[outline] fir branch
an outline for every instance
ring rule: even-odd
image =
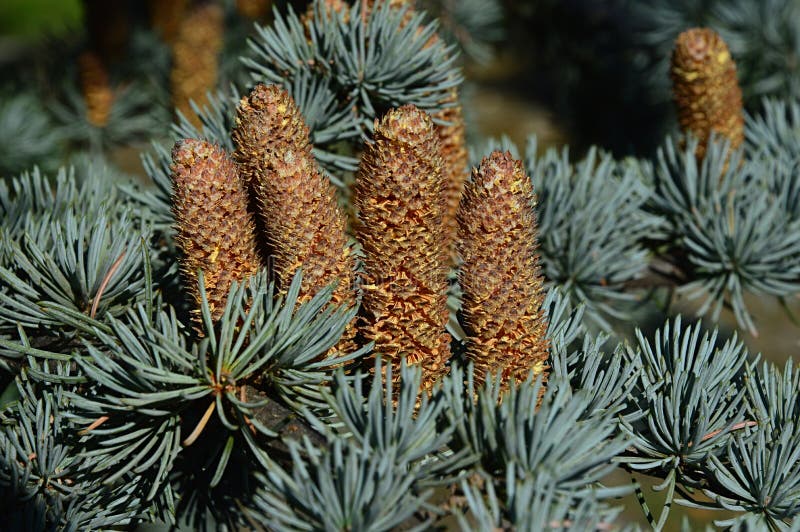
[[[489,479],[481,479],[477,482],[462,481],[461,486],[469,513],[455,513],[461,530],[504,530],[508,529],[561,531],[576,530],[605,530],[611,526],[620,510],[609,508],[592,496],[578,496],[572,492],[559,491],[531,476],[520,475],[513,466],[509,464],[505,478],[505,484],[495,488]],[[485,484],[485,488],[481,491],[480,484]]]
[[[545,277],[576,305],[583,303],[587,319],[604,329],[610,329],[609,318],[626,319],[630,317],[630,305],[641,297],[627,289],[627,282],[643,277],[651,259],[641,241],[658,230],[661,223],[659,219],[645,212],[643,208],[651,192],[641,183],[635,167],[616,164],[609,155],[601,155],[593,148],[578,165],[569,164],[567,150],[559,155],[551,149],[542,157],[536,157],[537,141],[531,137],[527,149],[527,168],[539,198],[535,207],[538,221],[540,249]]]
[[[797,425],[797,413],[800,408],[800,373],[790,361],[782,371],[770,364],[765,364],[759,369],[749,366],[747,374],[748,401],[753,416],[758,422],[755,437],[737,433],[728,445],[725,453],[711,456],[704,470],[709,481],[703,492],[712,499],[718,508],[747,513],[742,517],[715,522],[721,526],[734,526],[745,519],[759,528],[774,530],[790,530],[800,512],[800,432]],[[678,502],[689,506],[708,505],[685,499]]]
[[[123,483],[105,486],[92,470],[92,458],[81,455],[80,447],[72,436],[72,427],[64,413],[68,406],[66,395],[61,387],[36,387],[23,374],[15,381],[20,397],[15,405],[1,414],[4,426],[0,433],[0,484],[9,498],[3,522],[11,528],[33,526],[43,529],[63,528],[70,530],[107,527],[135,522],[142,514],[141,502],[134,489]],[[69,374],[68,367],[62,365],[58,370],[62,377]]]
[[[615,467],[611,459],[621,454],[628,444],[627,438],[616,432],[616,418],[619,408],[592,412],[592,416],[584,417],[593,398],[591,390],[573,391],[567,382],[551,380],[538,408],[542,382],[529,380],[509,389],[500,402],[499,386],[491,379],[476,393],[472,376],[467,373],[468,385],[464,390],[460,369],[453,368],[453,378],[445,380],[445,390],[449,398],[448,419],[456,427],[450,447],[456,450],[467,448],[479,455],[483,470],[497,478],[506,473],[508,466],[514,465],[520,476],[536,476],[543,482],[560,490],[588,489],[588,485],[599,480]],[[595,489],[597,496],[614,496],[614,489]]]
[[[781,159],[787,164],[791,164],[800,157],[800,104],[798,100],[782,100],[765,97],[762,101],[762,111],[758,114],[746,116],[746,125],[745,130],[747,151],[751,157],[763,157],[767,159]]]
[[[9,242],[9,248],[15,260],[6,267],[0,267],[0,275],[6,287],[0,295],[0,331],[15,333],[18,323],[47,337],[60,332],[71,336],[77,332],[73,321],[66,316],[71,312],[88,315],[93,309],[94,317],[102,318],[124,313],[128,305],[138,300],[144,285],[143,255],[140,250],[142,239],[147,240],[146,229],[137,231],[127,215],[98,215],[97,219],[90,221],[69,209],[60,220],[45,216],[36,221],[20,242]],[[67,312],[54,312],[58,308]]]
[[[173,311],[167,312],[140,304],[122,320],[110,319],[110,331],[95,330],[97,342],[89,343],[74,358],[92,393],[70,391],[74,424],[82,429],[83,454],[90,461],[94,475],[108,484],[123,480],[148,504],[160,505],[187,489],[188,474],[198,476],[191,491],[201,495],[223,483],[226,490],[236,489],[231,480],[244,472],[274,467],[275,440],[284,418],[271,416],[272,405],[282,401],[296,408],[327,408],[319,388],[332,380],[332,369],[361,355],[357,352],[335,358],[321,358],[339,338],[352,313],[324,306],[331,300],[330,288],[296,309],[300,280],[299,274],[289,288],[286,299],[275,299],[275,287],[267,284],[264,273],[242,286],[233,285],[224,312],[218,323],[212,321],[207,299],[202,298],[203,339],[197,341],[179,324]],[[186,453],[207,463],[207,475],[185,472]],[[43,372],[44,380],[59,380]]]
[[[98,125],[90,121],[86,102],[79,89],[68,84],[60,100],[53,102],[50,106],[56,125],[57,134],[72,147],[85,149],[96,155],[102,155],[114,148],[148,138],[163,128],[168,122],[168,116],[163,108],[151,105],[151,98],[148,91],[133,84],[116,88],[105,125]]]
[[[415,14],[407,20],[405,9],[393,9],[388,2],[371,11],[363,23],[361,17],[331,12],[319,7],[305,23],[291,10],[285,15],[277,12],[272,27],[257,29],[258,37],[251,42],[252,55],[243,60],[255,81],[282,84],[297,100],[308,124],[331,124],[326,128],[332,135],[334,123],[337,141],[344,140],[352,145],[348,152],[341,154],[336,142],[326,139],[325,134],[317,138],[313,127],[310,135],[320,162],[329,171],[341,176],[342,170],[354,170],[356,161],[353,156],[372,127],[373,120],[391,108],[410,103],[429,112],[441,110],[449,91],[460,84],[461,78],[454,66],[455,51],[440,41],[429,43],[437,28],[435,23],[424,24],[422,14]],[[307,105],[315,101],[300,97],[309,85],[324,95],[337,94],[336,105],[326,95],[327,106]],[[347,117],[337,124],[335,116]],[[351,10],[362,9],[358,4]]]
[[[61,139],[54,127],[45,105],[32,94],[23,94],[11,95],[4,92],[0,95],[0,145],[0,177],[8,178],[37,165],[48,170],[53,166],[61,150],[60,144]]]
[[[383,368],[381,359],[377,357],[372,382],[365,391],[361,379],[357,378],[350,384],[342,372],[337,373],[334,392],[325,394],[334,417],[328,423],[335,422],[327,428],[320,418],[312,417],[311,422],[320,431],[354,438],[363,449],[379,456],[391,453],[399,467],[414,469],[416,487],[443,483],[442,477],[455,474],[474,461],[476,457],[465,451],[457,453],[448,452],[446,445],[452,436],[453,426],[442,421],[448,399],[439,386],[431,394],[420,389],[422,374],[419,367],[401,364],[399,378],[392,378],[392,367]],[[343,425],[336,433],[330,431],[339,424]],[[386,386],[382,385],[384,372],[386,376]],[[416,463],[422,467],[415,468]]]
[[[800,239],[795,228],[798,222],[790,210],[781,207],[797,203],[797,191],[785,174],[770,172],[770,166],[758,159],[741,164],[738,152],[729,153],[726,145],[710,143],[705,159],[699,167],[693,160],[696,141],[690,142],[686,149],[679,153],[668,139],[663,151],[659,151],[659,165],[653,177],[655,193],[652,197],[652,205],[655,212],[664,216],[669,223],[667,240],[679,249],[671,259],[690,281],[679,289],[694,298],[704,298],[698,314],[710,313],[717,320],[723,304],[730,303],[739,324],[755,335],[757,330],[744,301],[745,291],[782,297],[800,290],[797,279],[800,273]]]
[[[254,519],[280,530],[348,529],[386,531],[394,529],[408,520],[431,494],[431,490],[418,493],[411,489],[415,472],[396,466],[396,449],[390,449],[380,456],[358,447],[355,442],[335,439],[323,450],[293,441],[289,443],[293,466],[291,473],[278,468],[271,469],[261,478],[262,486],[256,496],[254,509],[250,512]],[[428,523],[423,523],[410,530],[423,530]]]
[[[717,331],[703,334],[699,324],[684,328],[679,317],[658,331],[652,343],[637,331],[638,347],[628,347],[628,356],[637,361],[642,369],[638,373],[637,383],[631,395],[635,408],[648,414],[643,418],[633,421],[622,419],[621,427],[632,439],[636,452],[621,459],[629,468],[640,471],[678,471],[681,481],[691,483],[697,480],[694,469],[712,455],[719,454],[730,440],[730,433],[737,422],[747,421],[744,405],[744,389],[742,380],[746,364],[746,352],[743,345],[734,338],[720,347],[716,347]]]

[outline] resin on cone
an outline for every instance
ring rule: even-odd
[[[699,139],[696,155],[700,160],[704,157],[708,141],[712,133],[716,133],[729,140],[732,148],[738,148],[744,140],[744,121],[741,91],[737,81],[736,66],[724,41],[715,31],[707,28],[694,28],[681,33],[676,40],[671,62],[671,73],[674,99],[680,124],[684,133],[690,133]]]
[[[201,107],[206,103],[206,93],[215,89],[217,84],[219,56],[223,46],[224,16],[222,8],[215,4],[203,4],[192,10],[181,22],[173,47],[173,63],[171,73],[171,88],[174,107],[196,125],[200,126],[199,119],[191,108],[190,100]]]
[[[282,288],[287,288],[297,269],[302,267],[303,275],[300,297],[301,302],[309,300],[324,287],[336,283],[332,302],[339,305],[355,306],[355,262],[346,234],[346,217],[337,204],[336,192],[332,184],[320,171],[313,156],[308,129],[293,99],[284,89],[277,86],[258,85],[241,100],[237,109],[236,124],[232,135],[236,148],[234,156],[255,199],[256,209],[271,257],[273,272]]]
[[[80,55],[78,61],[80,84],[86,108],[86,117],[89,123],[98,128],[105,127],[108,123],[114,98],[107,71],[100,57],[92,52],[85,52]]]
[[[509,153],[495,152],[483,160],[479,168],[473,171],[472,180],[466,185],[458,215],[459,227],[458,250],[463,261],[461,266],[462,310],[464,326],[468,336],[466,356],[474,362],[476,378],[483,380],[488,372],[501,375],[503,388],[513,376],[517,383],[525,380],[531,371],[536,375],[545,374],[548,351],[546,336],[547,323],[542,308],[544,294],[537,252],[537,229],[533,210],[534,196],[530,180],[519,161],[514,160]]]
[[[176,243],[181,252],[181,269],[186,281],[186,286],[195,301],[195,320],[200,322],[200,293],[198,283],[198,269],[203,271],[206,294],[213,320],[217,320],[223,313],[228,293],[234,281],[240,282],[259,271],[260,262],[255,243],[255,230],[252,218],[247,208],[248,200],[245,183],[240,178],[236,166],[223,149],[204,141],[189,139],[177,142],[172,152],[173,212],[175,217]]]
[[[443,224],[443,167],[437,135],[431,117],[411,104],[390,111],[375,123],[373,142],[366,144],[356,179],[355,198],[359,221],[356,232],[364,253],[365,281],[362,308],[365,322],[361,332],[367,340],[375,342],[375,351],[388,358],[396,370],[404,358],[409,364],[421,364],[423,372],[423,387],[428,388],[446,373],[450,351],[449,337],[444,331],[450,315],[447,306],[447,239]]]

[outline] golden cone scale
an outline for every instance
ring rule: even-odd
[[[672,78],[674,99],[681,128],[686,133],[690,133],[699,139],[696,155],[700,160],[704,157],[708,141],[713,132],[729,139],[732,148],[738,148],[744,140],[744,121],[741,91],[737,81],[736,67],[726,44],[716,32],[707,28],[694,28],[681,33],[677,38],[672,56],[670,73]]]
[[[466,148],[465,131],[462,108],[459,103],[458,89],[454,88],[450,93],[446,103],[452,105],[434,114],[434,117],[446,123],[435,125],[440,144],[440,148],[443,161],[443,172],[445,181],[444,200],[446,205],[443,222],[450,244],[451,256],[453,253],[458,229],[457,214],[463,190],[468,174],[468,152]]]
[[[173,63],[171,73],[171,88],[174,107],[196,125],[200,125],[199,119],[191,108],[190,101],[194,101],[201,108],[206,102],[206,92],[214,90],[217,84],[219,55],[223,46],[224,19],[222,7],[215,4],[203,4],[190,12],[181,22],[173,47]]]
[[[173,212],[175,217],[176,243],[181,252],[181,268],[186,281],[186,285],[196,304],[195,318],[199,323],[200,294],[198,283],[198,270],[203,270],[206,294],[213,320],[217,320],[223,313],[228,293],[234,281],[240,282],[259,271],[260,263],[255,244],[255,227],[247,208],[248,200],[245,184],[239,176],[235,164],[222,149],[204,141],[190,139],[177,142],[172,152]]]
[[[442,223],[443,207],[441,200],[443,192],[442,162],[437,134],[430,117],[411,104],[391,111],[375,123],[373,142],[366,145],[356,178],[355,195],[359,218],[357,236],[362,245],[364,256],[365,281],[362,305],[365,323],[361,331],[366,339],[375,341],[375,351],[387,357],[397,370],[402,360],[422,366],[423,386],[427,389],[447,372],[446,362],[450,356],[449,337],[444,330],[450,314],[446,305],[447,278],[447,240]]]
[[[80,84],[86,107],[86,119],[93,125],[100,128],[107,126],[114,99],[114,95],[105,66],[99,56],[92,52],[85,52],[80,55],[78,61]]]
[[[465,331],[468,335],[467,357],[474,362],[477,379],[483,380],[488,372],[501,375],[503,387],[507,387],[512,376],[518,382],[524,381],[532,370],[535,375],[546,374],[548,351],[546,335],[547,324],[542,307],[544,294],[537,252],[537,229],[533,210],[534,196],[530,180],[519,161],[514,160],[509,153],[494,152],[473,172],[471,181],[466,184],[458,215],[459,227],[458,250],[463,260],[460,278],[463,295],[462,312]]]
[[[288,287],[297,269],[302,267],[303,275],[299,302],[309,301],[321,288],[336,283],[331,302],[339,305],[352,306],[356,305],[355,290],[355,262],[346,234],[346,217],[338,206],[334,187],[319,170],[312,154],[309,131],[295,102],[285,90],[277,86],[258,85],[240,101],[232,136],[236,148],[234,156],[254,196],[257,213],[270,255],[274,274],[283,290]],[[351,329],[347,329],[345,339],[352,336]]]

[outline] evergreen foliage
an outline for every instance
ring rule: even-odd
[[[428,15],[377,4],[364,19],[358,3],[336,13],[316,1],[310,19],[276,9],[271,25],[258,28],[242,63],[255,83],[273,83],[287,111],[291,95],[300,111],[279,123],[304,137],[279,152],[288,169],[303,155],[305,173],[282,184],[298,199],[305,191],[337,213],[332,188],[314,166],[318,162],[343,186],[357,168],[358,215],[350,227],[337,217],[336,251],[359,261],[357,291],[392,290],[392,307],[341,301],[335,281],[309,293],[302,281],[313,274],[313,260],[298,259],[280,275],[253,260],[248,276],[232,276],[212,293],[205,277],[216,273],[199,260],[179,277],[179,252],[204,236],[226,241],[219,217],[249,230],[245,187],[234,179],[251,160],[234,132],[243,85],[208,94],[207,101],[157,135],[196,140],[177,145],[207,147],[226,167],[185,167],[205,187],[228,178],[224,194],[177,183],[179,170],[159,137],[143,160],[151,185],[137,184],[101,167],[62,169],[50,178],[36,167],[0,183],[0,528],[55,530],[118,529],[149,523],[196,529],[364,530],[435,529],[605,530],[623,528],[619,497],[635,495],[652,529],[669,528],[673,504],[725,511],[716,525],[741,530],[793,530],[800,524],[800,368],[757,361],[739,339],[660,309],[654,332],[645,326],[641,306],[669,303],[673,290],[698,297],[698,312],[718,322],[722,308],[732,309],[742,334],[755,334],[757,322],[746,303],[746,293],[786,299],[800,292],[800,203],[796,179],[800,162],[800,104],[794,100],[764,99],[762,111],[745,117],[745,143],[739,148],[712,137],[703,157],[697,158],[697,137],[668,137],[652,160],[617,160],[597,147],[573,161],[567,149],[539,154],[533,137],[522,154],[508,139],[485,142],[473,151],[476,162],[497,147],[516,178],[495,182],[476,173],[467,186],[466,206],[480,186],[498,195],[461,212],[462,225],[485,237],[493,219],[506,237],[525,240],[492,252],[501,237],[476,240],[485,258],[498,258],[495,274],[535,285],[534,307],[512,305],[524,289],[482,295],[467,283],[451,288],[448,308],[447,268],[471,267],[449,263],[442,210],[446,206],[439,139],[432,119],[461,83],[456,47],[444,45]],[[470,330],[470,317],[486,309],[510,321],[484,343],[487,349],[512,342],[500,355],[532,349],[512,334],[528,310],[548,369],[527,366],[509,375],[494,361],[473,366],[468,346],[481,331]],[[256,159],[262,206],[270,201],[281,224],[295,204],[281,208],[269,149]],[[61,133],[0,160],[4,172],[56,155]],[[376,326],[342,348],[355,317],[390,323],[402,348],[392,351]],[[762,76],[744,44],[749,25],[723,35],[748,76]],[[794,91],[789,71],[745,89],[750,94]],[[756,8],[742,0],[729,10],[714,2],[715,18],[732,21]],[[4,105],[0,119],[14,125],[30,103],[23,99]],[[666,497],[657,509],[639,481],[653,476]],[[101,145],[141,127],[135,121],[116,138],[113,108]],[[16,143],[47,128],[38,113]],[[540,252],[544,289],[538,283],[534,248]],[[613,471],[630,475],[633,484],[610,481]],[[623,336],[628,323],[640,323],[632,340]],[[76,108],[86,122],[86,100],[76,99]],[[344,246],[346,229],[362,244]],[[415,343],[415,326],[432,341]],[[333,230],[322,230],[311,239],[317,244]],[[319,222],[315,207],[301,216]],[[648,38],[657,45],[664,25]],[[265,140],[259,130],[250,145]]]
[[[678,34],[691,27],[706,26],[716,30],[728,44],[739,68],[739,80],[746,100],[756,103],[761,96],[792,98],[800,97],[800,68],[790,60],[798,53],[800,42],[800,6],[793,0],[682,0],[676,1],[646,0],[630,2],[630,8],[639,26],[636,38],[643,48],[642,53],[652,64],[652,81],[660,87],[661,96],[666,98],[668,85],[662,73],[667,71],[668,52]]]
[[[394,9],[386,2],[369,11],[363,22],[361,10],[366,8],[358,3],[339,12],[315,6],[313,17],[305,22],[290,9],[287,15],[276,13],[272,26],[258,29],[258,36],[250,43],[252,54],[243,60],[254,80],[282,85],[295,100],[308,121],[317,159],[328,170],[334,173],[357,168],[353,148],[342,153],[336,146],[345,141],[357,146],[372,129],[374,120],[391,108],[410,103],[428,112],[440,110],[449,90],[461,83],[461,77],[454,65],[457,55],[453,47],[437,40],[430,42],[437,30],[436,22],[424,23],[424,14],[414,13],[405,24],[406,8]]]
[[[417,0],[416,4],[418,8],[427,12],[429,17],[440,22],[441,26],[440,34],[445,40],[458,46],[462,56],[481,63],[487,63],[493,56],[492,44],[500,41],[504,34],[503,26],[504,12],[499,0]]]
[[[58,138],[53,129],[52,120],[43,105],[35,96],[28,94],[11,95],[3,93],[0,98],[0,176],[7,178],[35,165],[46,168],[52,167],[58,151]]]

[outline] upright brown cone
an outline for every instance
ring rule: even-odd
[[[465,127],[462,108],[460,104],[458,87],[453,87],[441,103],[445,108],[433,114],[432,118],[438,122],[435,127],[440,143],[441,156],[443,160],[444,196],[445,207],[443,215],[443,221],[451,252],[454,248],[457,232],[457,224],[456,217],[464,184],[468,175],[468,152],[466,148]],[[393,9],[405,9],[401,27],[405,27],[417,13],[414,0],[382,0]],[[374,9],[383,3],[379,0],[366,0],[364,13],[366,17]],[[426,44],[426,48],[440,42],[440,37],[434,33]]]
[[[333,283],[337,283],[332,299],[335,304],[355,305],[354,279],[354,260],[345,234],[346,218],[337,205],[336,192],[329,180],[320,173],[312,153],[308,129],[293,99],[285,90],[277,86],[258,85],[239,103],[233,137],[236,148],[234,156],[256,199],[258,213],[273,259],[273,270],[281,286],[286,289],[298,268],[302,267],[303,275],[300,302],[309,300],[321,289]]]
[[[199,140],[189,139],[177,142],[172,152],[173,210],[176,222],[176,244],[182,253],[181,266],[187,286],[197,305],[195,319],[199,321],[200,296],[197,273],[198,269],[203,269],[206,293],[212,316],[216,320],[222,315],[229,290],[234,281],[241,281],[259,270],[260,264],[255,245],[253,222],[247,208],[248,199],[244,182],[240,179],[235,165],[221,148]]]
[[[690,133],[699,139],[696,155],[700,160],[704,157],[710,133],[715,132],[729,139],[732,147],[737,148],[742,144],[744,136],[744,122],[741,91],[737,82],[736,67],[726,44],[716,32],[707,28],[694,28],[681,33],[677,38],[672,57],[671,70],[674,98],[681,127],[685,133]]]
[[[173,47],[173,64],[171,74],[171,87],[174,107],[198,126],[200,121],[190,107],[190,100],[201,106],[206,102],[206,92],[214,89],[217,83],[219,55],[223,44],[223,10],[219,5],[208,3],[196,8],[182,20]]]
[[[438,112],[433,116],[447,123],[445,124],[437,124],[436,129],[440,142],[440,146],[443,163],[443,172],[445,180],[445,208],[443,221],[451,249],[455,247],[456,238],[458,229],[457,214],[464,186],[468,173],[468,153],[466,148],[465,131],[462,108],[459,102],[458,89],[454,88],[450,93],[445,103],[454,105]]]
[[[359,217],[357,236],[363,247],[366,275],[362,307],[366,322],[362,332],[367,339],[375,341],[375,351],[389,358],[396,369],[403,359],[412,364],[420,364],[423,369],[423,387],[428,388],[447,371],[445,364],[449,356],[449,336],[444,332],[449,316],[446,302],[447,278],[447,247],[445,233],[442,223],[443,211],[441,200],[443,191],[442,161],[437,135],[430,117],[411,104],[391,111],[375,123],[374,141],[366,146],[356,178],[355,194]]]
[[[532,369],[535,375],[545,373],[548,354],[548,343],[545,336],[547,325],[542,309],[543,289],[536,248],[537,229],[533,209],[534,195],[530,181],[520,162],[513,159],[509,153],[495,152],[483,160],[479,168],[473,171],[473,180],[466,185],[458,215],[459,227],[458,250],[462,257],[461,283],[463,292],[463,320],[468,337],[467,356],[475,363],[476,377],[483,379],[487,372],[501,373],[504,388],[512,376],[518,382],[525,380]]]
[[[93,125],[100,128],[107,126],[114,98],[107,71],[100,57],[92,52],[83,52],[78,60],[79,74],[81,88],[86,106],[86,119]]]
[[[148,0],[148,8],[151,26],[160,34],[164,41],[171,44],[174,40],[178,32],[189,2],[189,0]]]

